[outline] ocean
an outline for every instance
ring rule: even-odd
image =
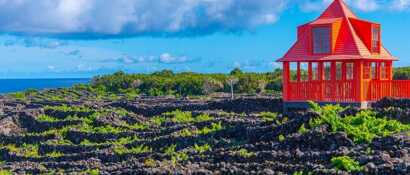
[[[71,79],[0,79],[0,94],[16,92],[23,91],[29,89],[36,89],[38,90],[54,88],[59,88],[70,87],[76,84],[80,84],[89,83],[90,79],[78,78],[75,78]]]

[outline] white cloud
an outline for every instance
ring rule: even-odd
[[[210,0],[0,0],[0,33],[9,33],[23,35],[42,35],[72,39],[87,39],[111,37],[128,37],[144,35],[155,36],[181,36],[204,35],[216,32],[239,32],[252,29],[257,26],[276,23],[281,12],[290,6],[298,6],[304,11],[317,11],[322,10],[334,0]],[[410,8],[410,0],[345,0],[348,4],[361,11],[389,10],[405,10]]]
[[[392,9],[395,10],[402,10],[409,9],[410,7],[410,0],[393,0],[393,4]]]
[[[165,64],[179,64],[196,62],[202,60],[199,58],[195,59],[187,56],[182,55],[182,56],[177,55],[173,55],[169,53],[164,53],[157,56],[133,56],[126,54],[124,54],[120,56],[102,60],[102,62],[113,62],[126,65],[129,64],[133,64],[146,63],[150,64],[154,63]]]
[[[18,33],[27,34],[51,34],[60,37],[102,37],[106,36],[115,37],[125,37],[137,35],[161,35],[165,34],[184,35],[198,35],[216,32],[224,32],[237,31],[249,29],[262,24],[270,24],[276,21],[279,13],[283,10],[289,0],[114,0],[0,0],[0,32]]]
[[[188,57],[184,56],[174,56],[168,53],[164,53],[159,56],[159,61],[162,63],[169,63],[167,64],[174,63],[184,63],[190,61],[190,59]]]
[[[353,4],[354,8],[355,7],[359,9],[359,10],[366,11],[372,11],[377,10],[380,6],[380,4],[374,0],[354,0],[352,3],[351,1],[349,2]]]
[[[363,11],[367,12],[379,10],[405,10],[409,8],[410,6],[410,0],[345,0],[345,2],[354,8]],[[334,0],[303,0],[299,5],[302,10],[307,11],[317,11],[322,10],[328,6]]]

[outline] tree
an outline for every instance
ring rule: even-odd
[[[243,74],[242,70],[240,68],[237,68],[233,69],[230,73],[230,75],[234,76],[238,76]]]
[[[172,70],[169,70],[165,69],[157,72],[152,73],[152,75],[160,76],[165,77],[169,77],[174,76],[174,74]]]
[[[211,94],[211,93],[223,88],[223,84],[219,81],[212,78],[208,78],[204,80],[202,89],[203,89],[204,92],[203,93],[207,95]]]
[[[228,85],[229,84],[231,92],[231,98],[233,101],[234,97],[234,87],[238,82],[239,81],[238,78],[231,76],[229,76],[227,80]]]
[[[245,93],[252,94],[256,93],[256,89],[258,88],[259,84],[258,85],[258,80],[257,76],[255,76],[250,74],[246,74],[242,76],[239,79],[238,83],[236,84],[237,88],[240,93]]]

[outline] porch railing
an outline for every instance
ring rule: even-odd
[[[310,100],[314,101],[331,102],[354,102],[359,99],[358,94],[357,88],[353,81],[336,81],[332,82],[320,81],[315,82],[290,82],[288,87],[287,101],[303,101]],[[363,98],[367,101],[376,101],[381,99],[385,97],[404,98],[410,98],[410,80],[372,80],[363,83]]]
[[[288,97],[287,97],[289,101],[303,101],[310,100],[314,101],[345,102],[351,102],[355,101],[356,94],[353,81],[340,81],[332,82],[318,81],[316,82],[293,82],[289,83],[288,92]]]

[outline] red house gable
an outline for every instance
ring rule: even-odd
[[[396,60],[382,45],[380,38],[380,25],[378,24],[359,19],[347,6],[342,0],[335,0],[323,13],[319,18],[314,21],[298,27],[298,37],[297,41],[285,55],[284,57],[279,59],[280,62],[291,61],[329,60],[343,60],[366,59]]]

